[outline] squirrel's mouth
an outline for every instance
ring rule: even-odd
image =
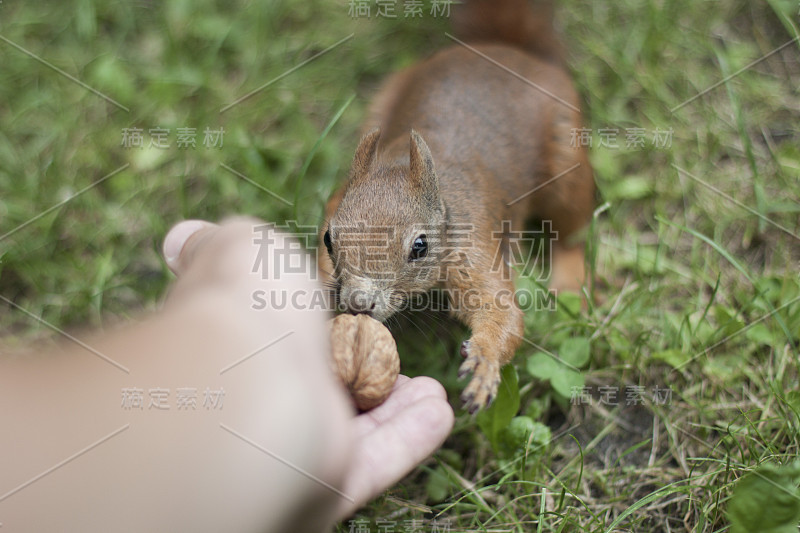
[[[373,315],[372,311],[356,311],[348,310],[347,312],[348,314],[356,316],[362,314],[369,316],[371,318],[375,318]]]
[[[368,316],[382,323],[384,322],[394,314],[393,311],[377,307],[368,309],[360,310],[356,310],[345,307],[344,310],[347,313],[353,315],[358,315],[363,314]]]
[[[355,315],[364,314],[380,322],[384,322],[400,310],[393,304],[385,302],[380,297],[376,297],[365,301],[350,301],[340,300],[340,309],[349,314]]]

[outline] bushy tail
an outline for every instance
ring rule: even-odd
[[[560,41],[555,33],[553,25],[553,6],[551,0],[462,0],[461,4],[454,4],[452,10],[452,23],[456,36],[467,41],[505,43],[519,47],[543,59],[559,63],[563,61],[563,49]]]

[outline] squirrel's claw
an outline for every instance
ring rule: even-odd
[[[496,395],[500,380],[499,365],[485,357],[482,350],[476,344],[465,340],[461,347],[461,354],[465,359],[458,372],[459,380],[469,373],[473,373],[473,378],[462,393],[461,398],[465,409],[472,414],[490,405]]]
[[[460,355],[464,358],[466,359],[469,355],[469,350],[470,342],[469,340],[465,340],[464,342],[463,340],[460,350]]]

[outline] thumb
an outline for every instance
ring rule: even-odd
[[[208,234],[208,230],[218,227],[214,224],[200,220],[186,220],[177,224],[170,229],[165,238],[162,248],[162,252],[167,265],[174,274],[179,275],[185,268],[194,254],[193,251],[197,246],[198,242],[203,240],[201,235]]]

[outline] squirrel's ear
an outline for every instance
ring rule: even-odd
[[[412,129],[411,134],[410,163],[410,178],[417,181],[423,189],[438,195],[438,181],[435,172],[433,158],[429,148],[422,136]]]
[[[356,150],[352,165],[352,176],[359,176],[367,173],[372,165],[376,155],[378,142],[380,137],[380,128],[375,128],[362,137]]]

